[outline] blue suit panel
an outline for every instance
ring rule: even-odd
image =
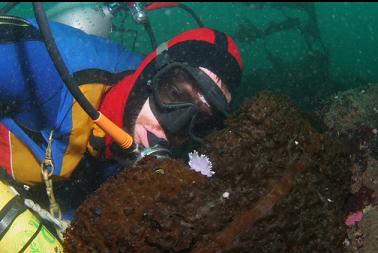
[[[53,175],[69,175],[79,161],[85,150],[87,144],[83,138],[76,138],[80,128],[83,132],[83,122],[87,122],[86,115],[73,119],[80,111],[72,96],[61,79],[52,61],[42,40],[35,19],[30,21],[22,20],[22,23],[0,22],[0,120],[14,135],[3,148],[11,153],[8,166],[3,166],[16,179],[27,182],[34,182],[40,175],[39,164],[44,157],[47,142],[51,129],[54,129],[54,140],[52,144],[52,152],[55,168]],[[91,70],[114,74],[137,69],[143,59],[142,55],[134,53],[107,39],[87,34],[75,28],[54,22],[49,23],[58,48],[71,74],[86,73]],[[112,84],[105,81],[99,81],[90,74],[89,76],[92,81],[85,83],[79,87],[90,100],[92,104],[98,104],[103,93],[103,86]],[[39,139],[37,143],[26,133],[28,129],[39,133]],[[34,163],[29,162],[29,169],[25,169],[24,157],[30,157],[30,151],[35,159]],[[27,146],[27,150],[16,142],[15,137]],[[86,124],[88,131],[82,134],[89,136],[90,126]],[[31,174],[35,177],[29,181],[27,173]],[[7,142],[8,138],[4,135],[3,141]],[[91,85],[91,83],[100,83],[100,85]],[[80,153],[75,147],[80,146]],[[22,172],[22,178],[18,172]]]
[[[53,127],[62,101],[62,97],[67,95],[65,86],[56,69],[39,34],[36,20],[25,21],[24,26],[5,24],[0,24],[0,37],[5,39],[0,39],[0,118],[12,117],[21,125],[29,129],[36,131]],[[108,40],[100,37],[89,35],[75,28],[51,21],[50,26],[58,48],[71,74],[86,69],[98,69],[114,73],[136,69],[144,57]],[[19,38],[15,31],[21,29]],[[25,38],[25,32],[31,35]]]

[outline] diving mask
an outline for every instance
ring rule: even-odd
[[[152,80],[152,94],[150,98],[150,105],[152,110],[163,129],[167,132],[167,136],[171,135],[178,136],[190,136],[195,140],[200,141],[207,134],[208,130],[213,129],[216,125],[229,111],[229,105],[222,91],[212,79],[208,75],[198,68],[192,67],[187,64],[174,62],[160,69]]]

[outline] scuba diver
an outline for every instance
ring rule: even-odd
[[[208,28],[200,28],[185,32],[160,46],[145,58],[102,37],[90,35],[83,31],[64,24],[50,21],[50,24],[55,40],[64,60],[81,91],[89,101],[116,124],[132,135],[138,147],[151,147],[159,143],[166,145],[180,145],[190,137],[198,140],[197,132],[201,131],[200,125],[207,124],[217,118],[227,114],[232,92],[240,84],[242,64],[238,48],[232,39],[224,33]],[[87,150],[93,155],[109,159],[114,156],[127,158],[127,154],[123,153],[106,133],[93,123],[69,93],[53,64],[42,41],[36,21],[6,16],[1,16],[0,28],[3,40],[0,46],[2,73],[0,77],[0,114],[2,121],[0,145],[1,165],[15,180],[29,184],[41,183],[40,162],[44,156],[51,130],[54,130],[51,145],[51,150],[54,161],[54,176],[60,178],[68,178]]]
[[[233,93],[240,83],[242,72],[242,63],[239,51],[234,41],[225,33],[209,28],[199,28],[183,32],[167,42],[163,43],[147,56],[132,52],[106,38],[109,32],[91,28],[97,24],[93,19],[88,30],[84,27],[76,28],[71,24],[49,20],[48,24],[54,39],[69,72],[81,92],[93,107],[117,126],[132,135],[132,147],[127,149],[121,148],[108,133],[91,119],[70,92],[50,56],[40,31],[41,25],[34,19],[24,19],[11,16],[0,16],[0,65],[2,70],[0,76],[0,166],[14,181],[29,185],[37,185],[47,181],[40,169],[48,156],[50,163],[48,178],[57,181],[69,179],[87,153],[99,160],[116,160],[118,164],[132,164],[143,150],[157,146],[169,150],[182,144],[191,139],[199,141],[225,117],[229,111]],[[88,17],[84,12],[82,16],[85,21]],[[99,23],[99,27],[109,27]]]

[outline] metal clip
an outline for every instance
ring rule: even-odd
[[[53,188],[53,182],[51,178],[53,174],[54,170],[54,166],[52,158],[52,150],[51,150],[53,138],[53,131],[54,133],[53,129],[50,133],[48,143],[45,154],[45,158],[43,162],[41,164],[41,171],[43,179],[45,183],[46,189],[46,193],[48,197],[50,205],[50,213],[56,218],[62,219],[61,218],[61,211],[59,206],[57,202],[56,201]]]
[[[141,151],[140,152],[137,159],[137,163],[139,161],[146,156],[149,155],[155,156],[158,159],[166,159],[170,157],[171,155],[171,153],[169,149],[168,149],[157,144],[152,147],[145,148]]]
[[[41,165],[42,174],[44,174],[44,171],[48,171],[48,177],[51,177],[53,174],[54,170],[54,166],[52,158],[52,153],[51,149],[53,134],[53,129],[50,133],[48,143],[45,154],[45,157]],[[50,167],[50,171],[49,169]]]

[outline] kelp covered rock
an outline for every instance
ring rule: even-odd
[[[352,171],[352,182],[350,190],[351,196],[348,200],[347,208],[348,216],[346,222],[348,225],[348,231],[347,252],[378,252],[378,243],[376,235],[378,208],[378,172],[377,168],[378,164],[378,120],[377,116],[378,108],[377,104],[378,92],[378,84],[368,84],[355,89],[340,92],[335,96],[327,100],[321,111],[321,116],[328,127],[330,135],[345,135],[349,140],[351,149]]]
[[[258,208],[258,202],[268,195],[283,190],[289,193],[277,199],[274,205],[269,211],[263,205],[260,209],[266,211],[265,217],[257,221],[248,232],[239,237],[238,242],[234,246],[234,252],[299,252],[342,251],[342,244],[345,234],[345,227],[343,221],[345,215],[342,210],[346,199],[350,181],[350,165],[347,152],[344,148],[343,142],[330,139],[315,130],[301,115],[287,97],[275,96],[265,91],[242,106],[239,113],[234,115],[227,120],[227,128],[217,133],[212,134],[202,150],[212,158],[216,171],[215,176],[221,178],[227,182],[227,186],[239,198],[236,204],[241,210],[247,206]],[[281,183],[281,189],[276,187]]]
[[[172,243],[174,230],[165,232],[165,226],[171,228],[174,224],[179,230],[180,224],[175,221],[183,215],[179,213],[172,213],[174,207],[162,217],[154,217],[159,210],[159,205],[168,208],[168,204],[177,202],[180,192],[190,192],[198,189],[199,185],[204,182],[204,178],[198,174],[187,169],[183,163],[172,161],[161,161],[151,158],[142,160],[139,166],[123,172],[117,177],[109,180],[89,199],[78,209],[76,219],[68,232],[66,243],[68,252],[131,252],[149,252],[160,244],[164,244],[168,247],[175,247]],[[161,235],[160,241],[154,244],[157,235]],[[201,197],[199,190],[193,197],[197,198]],[[191,236],[187,232],[186,237]]]
[[[331,129],[338,132],[338,134],[347,134],[354,135],[359,128],[368,128],[373,129],[378,127],[378,119],[377,115],[378,111],[377,99],[378,95],[378,84],[370,84],[363,87],[340,92],[339,92],[334,96],[326,101],[321,111],[321,115],[325,124]]]
[[[201,153],[207,154],[213,163],[215,174],[209,178],[191,170],[181,162],[171,160],[159,161],[153,158],[144,159],[137,167],[126,170],[107,182],[77,210],[77,217],[66,234],[65,245],[67,252],[322,252],[342,252],[342,242],[345,237],[344,214],[342,210],[349,184],[349,161],[341,143],[329,139],[314,129],[285,97],[275,96],[269,93],[260,93],[258,96],[248,101],[233,115],[226,121],[226,128],[210,135],[201,149]]]

